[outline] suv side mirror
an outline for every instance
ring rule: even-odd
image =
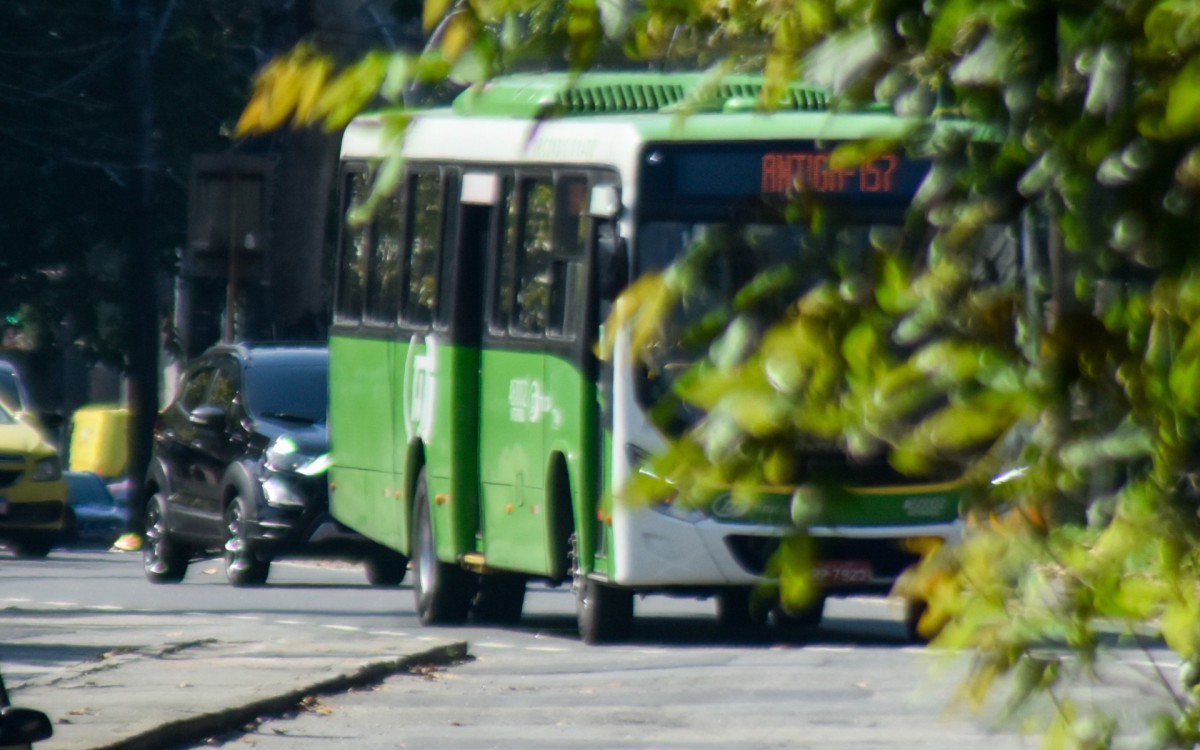
[[[226,419],[226,413],[222,408],[209,404],[205,404],[198,407],[189,413],[189,420],[194,424],[200,427],[214,429],[220,429],[224,427]]]
[[[45,713],[32,709],[7,706],[0,709],[0,747],[20,746],[46,739],[52,736],[53,729],[49,719]]]
[[[629,266],[627,248],[625,241],[610,224],[601,227],[597,239],[597,256],[598,290],[601,300],[614,300],[628,282]]]

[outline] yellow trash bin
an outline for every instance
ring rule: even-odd
[[[124,474],[127,465],[129,410],[115,405],[91,405],[75,410],[70,442],[69,468],[73,471],[89,471],[107,479],[117,478]]]

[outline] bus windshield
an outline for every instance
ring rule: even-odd
[[[636,269],[638,275],[668,271],[681,274],[681,296],[663,323],[661,339],[641,354],[637,391],[643,408],[650,409],[669,393],[678,375],[704,356],[710,343],[735,316],[759,336],[785,313],[787,306],[821,282],[836,281],[868,266],[873,248],[898,248],[904,232],[897,224],[848,224],[817,232],[806,224],[751,219],[746,221],[710,222],[651,220],[640,225],[637,236]],[[770,277],[771,295],[748,296],[743,292],[752,280]],[[681,428],[695,421],[693,415],[677,426]]]

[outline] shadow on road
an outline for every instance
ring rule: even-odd
[[[646,615],[636,617],[631,638],[613,645],[652,647],[690,647],[705,648],[726,646],[761,648],[796,647],[819,645],[858,647],[897,647],[913,645],[906,637],[901,623],[887,621],[826,617],[819,628],[805,630],[778,628],[769,625],[745,628],[722,628],[715,617]],[[569,640],[578,639],[575,620],[569,616],[536,615],[524,617],[519,623],[506,629],[559,637]]]

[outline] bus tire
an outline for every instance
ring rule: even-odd
[[[914,598],[905,600],[904,626],[906,639],[912,643],[926,645],[940,633],[940,628],[936,628],[934,632],[927,634],[922,632],[921,621],[928,609],[928,603],[922,599]]]
[[[825,603],[825,597],[822,595],[800,608],[796,609],[786,609],[780,604],[776,606],[773,612],[774,623],[778,628],[790,630],[809,630],[817,628],[822,620]]]
[[[437,558],[431,515],[425,469],[419,471],[414,499],[414,508],[416,519],[412,543],[414,574],[413,588],[418,618],[423,625],[461,624],[466,621],[474,593],[474,588],[471,574],[456,564],[442,561]]]
[[[578,630],[583,642],[590,645],[623,640],[629,637],[632,630],[634,607],[633,592],[613,587],[592,579],[585,574],[578,558],[576,536],[572,535],[570,548],[572,553],[572,589],[575,599]]]
[[[364,561],[364,568],[369,585],[382,587],[399,586],[407,575],[408,559],[402,554],[389,549],[374,550]]]
[[[719,625],[725,629],[741,629],[759,627],[765,625],[769,614],[768,608],[759,606],[755,600],[753,586],[728,588],[722,591],[717,595],[717,616]]]
[[[500,573],[479,576],[478,589],[472,609],[472,619],[480,623],[499,624],[514,624],[520,620],[526,591],[526,577],[518,574]]]

